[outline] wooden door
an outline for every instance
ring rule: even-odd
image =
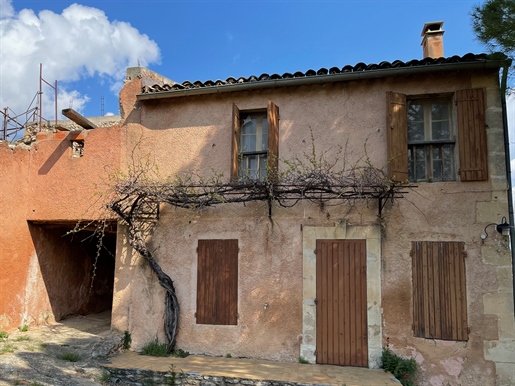
[[[316,349],[317,363],[338,365],[368,367],[367,305],[366,264],[366,240],[316,240],[316,332]]]

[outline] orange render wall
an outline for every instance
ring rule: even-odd
[[[119,168],[120,160],[120,128],[115,126],[110,128],[100,128],[81,134],[84,138],[84,156],[80,158],[72,158],[71,139],[77,138],[78,133],[40,133],[35,143],[28,149],[18,147],[11,149],[4,143],[0,145],[0,163],[1,167],[0,190],[0,261],[2,265],[0,272],[0,329],[9,330],[23,324],[50,322],[54,317],[52,312],[29,227],[28,221],[54,222],[67,221],[73,222],[79,219],[97,218],[99,214],[99,205],[95,193],[102,191],[102,184],[107,180],[109,173]]]

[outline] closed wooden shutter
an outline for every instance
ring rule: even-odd
[[[457,119],[460,166],[459,164],[459,173],[461,181],[480,181],[488,179],[487,141],[486,136],[485,107],[484,94],[484,89],[469,89],[456,91]]]
[[[234,239],[226,240],[198,240],[198,247],[197,294],[197,324],[236,325],[237,321],[238,260],[238,240]]]
[[[468,340],[465,261],[464,242],[438,242],[418,241],[412,243],[413,303],[413,327],[415,336],[424,338],[448,340]]]
[[[277,179],[278,173],[279,142],[279,108],[272,101],[268,101],[267,115],[268,125],[268,155],[267,159],[268,167],[268,177],[271,181]]]
[[[239,172],[239,152],[240,132],[241,126],[240,115],[240,111],[236,104],[233,104],[232,113],[232,154],[231,177],[231,181],[237,181]]]
[[[393,92],[387,92],[387,145],[388,167],[388,175],[391,180],[396,181],[403,182],[408,180],[408,145],[406,95]]]

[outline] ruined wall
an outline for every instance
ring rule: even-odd
[[[76,220],[98,218],[101,214],[98,193],[105,189],[105,185],[110,171],[118,169],[120,160],[120,132],[117,127],[96,129],[84,134],[63,132],[53,133],[39,133],[36,141],[28,149],[17,147],[11,149],[3,143],[0,147],[0,162],[2,173],[0,181],[0,213],[0,260],[2,264],[0,275],[0,329],[11,329],[24,324],[49,322],[55,320],[46,284],[42,277],[41,262],[29,226],[30,221],[41,223],[67,223],[70,230]],[[72,158],[71,139],[79,139],[84,141],[84,156],[80,158]],[[55,239],[55,243],[59,244],[60,240]],[[56,273],[55,281],[59,280]]]
[[[376,202],[325,208],[305,203],[290,209],[274,209],[272,220],[267,219],[267,209],[260,204],[227,206],[196,215],[163,208],[162,216],[149,240],[163,269],[175,280],[181,307],[181,316],[178,346],[192,352],[216,355],[231,354],[293,361],[298,357],[301,344],[312,337],[303,335],[303,302],[314,301],[303,296],[303,273],[302,226],[332,227],[344,223],[350,226],[380,225],[380,278],[369,290],[380,294],[380,304],[371,304],[383,313],[376,330],[385,345],[387,338],[393,351],[416,358],[421,370],[419,384],[444,385],[470,384],[479,379],[481,384],[509,384],[514,332],[510,258],[507,241],[493,232],[483,243],[480,237],[486,225],[507,216],[506,178],[504,168],[500,100],[497,90],[497,73],[488,73],[475,77],[466,72],[447,75],[394,78],[341,83],[137,102],[134,95],[141,90],[141,80],[130,81],[120,93],[124,113],[122,158],[128,163],[150,156],[162,176],[193,171],[208,176],[213,171],[229,176],[231,160],[231,113],[233,102],[242,110],[264,108],[270,99],[280,108],[280,135],[279,158],[285,159],[311,152],[311,136],[318,153],[341,154],[340,147],[347,149],[341,160],[351,163],[366,155],[374,165],[386,166],[386,91],[395,91],[411,95],[452,92],[473,87],[486,87],[488,106],[487,115],[490,180],[482,182],[421,183],[403,199],[387,204],[383,220],[378,221]],[[454,342],[414,338],[412,330],[411,241],[463,241],[468,256],[466,262],[468,317],[471,334],[468,342]],[[240,247],[239,261],[238,326],[195,325],[197,241],[210,238],[238,238]],[[162,339],[163,292],[150,271],[122,240],[123,232],[120,227],[113,316],[114,327],[132,332],[136,349],[156,336]]]

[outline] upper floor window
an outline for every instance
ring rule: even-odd
[[[269,101],[266,109],[248,110],[241,111],[234,103],[233,108],[233,127],[231,179],[234,181],[263,181],[266,179],[273,179],[277,177],[278,163],[279,109],[273,102]]]
[[[447,99],[430,100],[426,99],[409,100],[407,105],[408,155],[408,172],[410,181],[450,181],[455,180],[454,165],[454,151],[455,139],[451,116],[451,101]]]
[[[388,177],[394,181],[450,181],[459,176],[460,181],[483,181],[488,179],[488,159],[485,114],[485,97],[483,89],[456,90],[453,98],[410,98],[408,102],[405,94],[387,91],[387,135]],[[455,115],[452,110],[453,102],[455,106]],[[459,159],[453,153],[459,152]]]
[[[240,149],[239,172],[239,177],[243,179],[258,180],[263,181],[267,175],[268,136],[268,126],[266,111],[261,113],[243,113],[240,135]]]

